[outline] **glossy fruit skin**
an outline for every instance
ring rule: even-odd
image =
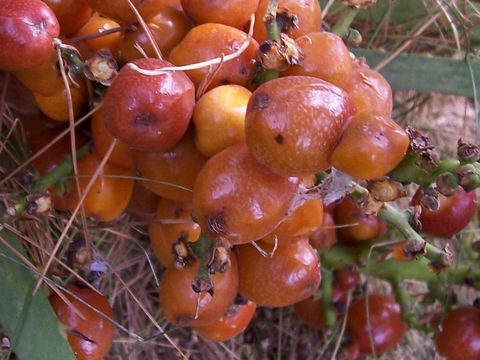
[[[94,52],[103,49],[108,49],[112,54],[115,58],[117,55],[120,42],[120,32],[110,34],[94,38],[89,39],[84,41],[88,48]],[[112,29],[120,26],[118,23],[111,19],[106,18],[99,16],[94,16],[78,31],[77,35],[90,35],[98,32]]]
[[[46,61],[42,64],[40,66],[24,70],[20,70],[13,73],[19,81],[26,87],[33,92],[43,95],[52,95],[61,91],[64,89],[64,84],[58,68],[56,55],[52,55],[49,60]]]
[[[2,45],[2,50],[0,53],[0,69],[10,71],[26,69],[37,67],[48,61],[52,54],[54,49],[53,40],[59,36],[60,28],[54,13],[45,3],[39,0],[3,0],[0,9],[0,42]]]
[[[78,311],[82,314],[84,318],[82,318],[56,294],[53,294],[48,298],[57,316],[62,324],[66,326],[67,330],[67,338],[77,360],[102,360],[108,353],[112,344],[115,331],[113,324],[70,295],[65,293],[66,297]],[[88,288],[82,288],[72,285],[70,285],[66,288],[78,297],[105,315],[110,318],[114,317],[112,308],[105,297]],[[82,335],[94,342],[91,342],[81,337]]]
[[[231,254],[231,267],[224,273],[218,273],[210,276],[213,283],[214,291],[213,297],[207,293],[201,293],[200,296],[198,318],[194,319],[198,295],[192,290],[192,282],[195,278],[197,274],[199,266],[199,262],[197,261],[183,269],[176,269],[172,264],[168,266],[161,279],[159,292],[160,302],[163,312],[167,319],[174,325],[199,326],[204,326],[209,325],[221,318],[233,303],[238,291],[238,267],[235,254]]]
[[[370,240],[380,235],[382,231],[382,224],[375,215],[368,215],[363,212],[362,209],[351,200],[347,198],[343,200],[340,204],[338,204],[334,211],[334,216],[335,224],[341,226],[336,230],[343,243],[351,244],[355,244],[359,242]]]
[[[480,359],[480,310],[473,306],[464,305],[457,308],[449,312],[441,326],[441,330],[437,335],[435,341],[436,348],[439,353],[443,355],[449,360]]]
[[[75,34],[82,26],[86,24],[91,17],[93,12],[86,0],[43,0],[53,11],[60,25],[60,34],[68,36]]]
[[[358,114],[365,112],[370,114],[384,116],[391,119],[393,106],[392,93],[390,85],[384,77],[378,72],[369,68],[364,65],[356,63],[353,73],[348,82],[344,87],[345,90],[349,95],[356,107]]]
[[[323,204],[321,200],[317,199],[308,200],[298,208],[289,216],[273,231],[261,240],[264,242],[272,244],[275,242],[275,237],[280,244],[297,241],[310,236],[317,229],[322,225],[323,219]]]
[[[354,117],[345,130],[339,142],[333,152],[331,159],[332,165],[339,170],[359,179],[369,180],[382,177],[394,169],[403,159],[410,145],[410,141],[406,132],[392,119],[367,113],[363,113]]]
[[[300,182],[298,178],[283,177],[273,173],[267,168],[257,163],[244,143],[240,143],[232,146],[215,155],[208,161],[200,172],[194,185],[193,196],[194,213],[204,233],[214,238],[220,236],[227,238],[234,245],[247,243],[262,238],[274,229],[286,216],[295,196]]]
[[[195,143],[200,152],[206,156],[210,157],[231,145],[245,141],[245,117],[247,105],[252,93],[245,88],[238,85],[223,85],[215,88],[204,94],[196,103],[192,119],[195,126]]]
[[[90,6],[97,12],[106,17],[113,19],[122,23],[133,23],[137,22],[137,18],[126,0],[111,0],[107,1],[103,0],[87,0]],[[164,6],[164,1],[158,0],[132,0],[133,4],[140,13],[143,19],[147,20],[159,12]]]
[[[104,117],[102,107],[97,112],[93,114],[91,122],[91,132],[95,151],[102,157],[106,154],[115,138],[113,136],[107,129],[104,122]],[[133,152],[127,144],[118,140],[108,160],[107,161],[112,164],[130,169],[134,168],[133,156]]]
[[[422,206],[422,210],[419,219],[422,226],[422,231],[428,234],[439,237],[450,238],[461,231],[468,225],[475,215],[477,207],[477,198],[475,192],[466,192],[460,186],[454,196],[448,197],[439,194],[440,208],[435,211],[428,210]],[[412,199],[412,204],[419,204],[422,191],[420,187]]]
[[[69,122],[68,99],[67,90],[64,88],[58,92],[51,95],[43,95],[36,93],[34,93],[35,102],[42,112],[51,119],[61,122]],[[80,113],[84,104],[87,99],[86,87],[82,79],[78,83],[81,87],[71,86],[70,88],[73,112],[74,117],[77,117]]]
[[[307,238],[296,242],[279,246],[272,257],[265,257],[251,244],[242,245],[237,247],[240,283],[239,290],[240,294],[259,305],[271,307],[281,307],[291,305],[312,296],[317,290],[320,283],[320,263],[317,253],[309,244]],[[259,246],[266,251],[272,251],[272,245],[258,242]]]
[[[360,282],[360,274],[356,270],[345,268],[341,269],[338,269],[334,271],[335,286],[342,290],[347,291],[352,289],[356,287]]]
[[[369,294],[369,313],[375,351],[378,356],[392,349],[399,343],[407,329],[406,324],[402,321],[400,313],[400,307],[391,296],[380,294]],[[369,335],[366,308],[366,298],[363,296],[352,303],[349,309],[347,324],[347,328],[352,334],[359,347],[360,353],[367,355],[372,354]]]
[[[83,207],[87,216],[92,217],[99,221],[112,221],[121,215],[128,205],[133,189],[134,182],[132,178],[133,171],[110,164],[107,162],[94,182],[83,203]],[[78,160],[78,171],[80,187],[83,194],[91,178],[101,163],[102,158],[95,153],[91,153]],[[70,186],[71,191],[68,202],[68,207],[71,212],[78,206],[79,199],[74,181],[72,179]],[[121,178],[113,176],[122,176]]]
[[[160,152],[146,152],[134,151],[134,161],[138,176],[146,180],[140,180],[141,184],[158,195],[172,200],[187,201],[191,201],[193,197],[192,188],[197,177],[207,160],[196,148],[194,144],[193,136],[189,131],[180,142],[168,151]]]
[[[147,22],[154,38],[163,56],[168,57],[171,51],[185,36],[192,27],[191,21],[182,11],[172,7],[167,6]],[[134,47],[135,43],[139,44],[149,57],[155,57],[156,55],[145,33],[140,26],[134,31],[125,33],[121,41],[119,50],[122,61],[126,63],[138,59],[142,58],[141,53]]]
[[[304,0],[300,1],[296,0],[280,0],[278,7],[281,10],[287,10],[289,15],[296,15],[298,22],[298,27],[290,29],[287,33],[291,38],[295,39],[303,35],[321,30],[322,18],[321,9],[318,1],[314,0]],[[267,36],[265,26],[262,20],[267,10],[268,0],[260,0],[258,8],[255,14],[256,19],[253,36],[260,44],[267,39]]]
[[[349,50],[340,37],[330,32],[314,32],[302,36],[296,39],[297,44],[304,54],[304,58],[301,65],[292,66],[282,73],[282,76],[289,76],[296,75],[316,77],[343,88],[347,82],[353,71],[353,66]]]
[[[183,237],[190,242],[194,242],[198,240],[201,230],[199,225],[192,220],[192,203],[173,201],[165,199],[161,199],[158,205],[155,221],[149,227],[150,245],[158,261],[165,267],[169,266],[173,261],[172,246],[174,242]],[[184,220],[183,223],[178,221]]]
[[[106,128],[118,139],[128,144],[132,148],[145,151],[166,151],[176,145],[186,132],[193,110],[195,102],[195,92],[193,84],[183,72],[166,72],[161,75],[151,76],[143,75],[128,66],[124,66],[113,83],[108,89],[105,95],[103,109]],[[172,65],[165,61],[154,59],[142,59],[132,62],[139,67],[150,70]]]
[[[260,0],[232,0],[228,1],[216,0],[181,0],[182,6],[187,15],[197,24],[210,23],[217,23],[235,27],[242,30],[249,20],[251,15],[256,11]]]
[[[218,342],[222,341],[226,341],[233,338],[241,333],[246,329],[254,315],[256,308],[256,304],[250,301],[243,305],[232,305],[220,319],[209,325],[201,327],[194,327],[194,330],[204,338],[209,340]]]
[[[240,30],[226,25],[209,23],[200,25],[193,28],[185,37],[170,53],[169,60],[176,65],[187,65],[216,58],[233,53],[240,48],[247,38],[247,34]],[[258,44],[253,38],[247,49],[239,56],[235,59],[224,63],[213,78],[207,89],[208,90],[221,85],[231,84],[235,84],[246,87],[251,79],[254,71],[254,64],[252,60],[255,58],[258,48]],[[185,71],[197,89],[209,71],[208,66],[197,70]]]
[[[247,109],[246,122],[246,140],[256,160],[279,174],[290,176],[298,176],[307,175],[325,170],[331,166],[330,157],[345,127],[354,113],[355,109],[348,96],[343,90],[331,84],[316,78],[304,76],[292,76],[273,80],[263,84],[257,88],[250,99]]]
[[[328,211],[324,211],[322,225],[315,230],[309,237],[309,241],[312,247],[313,247],[318,251],[324,251],[330,249],[336,243],[337,239],[335,225],[332,214]]]

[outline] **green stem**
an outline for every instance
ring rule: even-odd
[[[444,250],[438,248],[431,244],[426,242],[410,225],[405,214],[396,209],[392,206],[386,203],[378,215],[380,219],[398,229],[407,240],[406,249],[411,250],[410,252],[416,254],[420,254],[425,251],[425,257],[431,262],[434,267],[442,268],[451,265],[452,258],[450,254]]]
[[[281,38],[281,31],[276,20],[276,16],[278,7],[279,0],[270,0],[268,4],[266,13],[265,18],[265,26],[268,39],[276,42],[280,44]],[[275,79],[279,77],[279,71],[267,69],[260,72],[255,78],[254,82],[258,85],[262,84]]]
[[[405,289],[401,288],[399,282],[393,282],[392,285],[396,300],[399,303],[401,311],[401,316],[404,321],[408,324],[410,328],[414,328],[421,331],[426,332],[430,332],[433,330],[427,325],[422,323],[415,318],[413,311],[411,311],[411,296]]]
[[[360,10],[360,8],[349,8],[347,11],[340,19],[335,25],[332,29],[331,32],[341,37],[344,37],[347,33],[353,21]]]
[[[40,177],[33,185],[31,189],[31,193],[41,193],[45,191],[52,186],[71,175],[73,170],[73,162],[71,156],[66,156],[52,171],[45,175]],[[90,144],[88,144],[76,150],[77,159],[81,158],[88,154],[90,149]]]
[[[31,187],[30,194],[41,194],[54,185],[65,179],[71,175],[73,170],[72,156],[66,156],[52,171],[45,175],[38,178]],[[1,218],[2,222],[6,222],[24,212],[27,206],[26,196],[12,206],[15,213],[11,214],[2,209],[2,214]],[[76,150],[77,160],[87,155],[90,149],[90,144],[88,144]]]
[[[324,319],[325,325],[327,329],[333,329],[336,324],[336,314],[332,299],[333,293],[332,283],[333,279],[333,271],[329,269],[322,269],[322,275],[321,290],[323,306],[324,315]]]
[[[197,281],[210,281],[210,278],[208,268],[208,263],[210,259],[214,246],[214,241],[202,234],[198,240],[190,245],[193,252],[198,259],[200,263],[198,271],[196,278]]]

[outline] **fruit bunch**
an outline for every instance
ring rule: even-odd
[[[191,327],[204,338],[222,342],[244,331],[258,306],[277,308],[294,305],[299,317],[314,328],[328,333],[344,315],[351,342],[343,344],[354,356],[385,353],[397,345],[408,327],[417,324],[407,313],[408,298],[398,282],[411,276],[438,286],[434,271],[448,274],[452,259],[450,251],[425,241],[420,232],[450,239],[469,224],[477,209],[474,189],[480,185],[480,152],[475,145],[459,142],[458,160],[440,160],[426,138],[413,129],[403,129],[392,118],[392,89],[383,76],[352,55],[340,35],[322,30],[322,14],[317,0],[236,0],[223,2],[197,0],[95,1],[3,0],[0,9],[0,39],[5,47],[0,53],[0,69],[11,73],[11,82],[32,92],[35,112],[20,114],[24,138],[36,172],[28,194],[3,216],[3,222],[21,214],[37,215],[48,210],[50,200],[57,212],[70,212],[72,220],[77,214],[86,222],[114,222],[131,217],[148,221],[152,252],[165,269],[160,280],[159,299],[163,314],[172,324]],[[53,294],[50,300],[61,322],[67,325],[68,339],[78,359],[101,359],[107,354],[113,336],[112,311],[107,301],[92,289],[70,287],[66,300]],[[479,311],[466,306],[450,312],[437,338],[437,349],[453,360],[441,337],[459,337],[456,311],[472,323],[463,313]],[[364,293],[362,272],[391,282],[395,296]],[[394,246],[374,254],[374,267],[364,267],[373,240],[390,234],[398,230],[402,237]],[[405,183],[420,185],[407,214],[388,204],[406,195]],[[480,354],[473,346],[468,355],[476,359]],[[72,306],[85,313],[83,318],[71,310]]]

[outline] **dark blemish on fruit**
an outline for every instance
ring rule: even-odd
[[[246,76],[248,73],[248,71],[246,67],[241,67],[239,73],[244,76]]]
[[[253,104],[253,111],[257,111],[265,109],[269,106],[270,98],[268,94],[261,92],[258,93],[254,95]]]
[[[142,112],[138,112],[135,116],[133,120],[133,125],[136,126],[142,126],[147,127],[152,125],[155,121],[155,117],[150,113]]]
[[[259,46],[259,51],[263,53],[266,53],[270,51],[272,47],[270,42],[266,41]]]
[[[279,134],[273,139],[279,144],[282,145],[284,141],[284,139],[283,135]]]
[[[317,288],[318,284],[314,282],[308,282],[305,287],[305,289],[309,292],[315,292]]]
[[[231,83],[230,82],[227,78],[223,78],[225,79],[222,79],[220,83],[223,85],[227,85]]]
[[[224,236],[228,234],[227,225],[224,212],[219,212],[208,216],[207,221],[207,225],[209,230],[214,233],[219,235],[223,235]]]

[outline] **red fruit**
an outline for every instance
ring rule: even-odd
[[[68,340],[77,360],[101,360],[107,355],[112,344],[115,329],[112,323],[70,295],[64,294],[71,303],[71,305],[67,305],[57,294],[52,294],[49,299],[52,306],[60,321],[66,328]],[[67,289],[91,306],[105,315],[106,317],[113,318],[113,311],[106,298],[89,288],[82,288],[75,286],[68,286]],[[74,311],[73,306],[78,311]],[[80,312],[81,316],[77,313]]]
[[[54,12],[60,24],[60,30],[63,35],[70,36],[76,33],[82,26],[86,24],[91,17],[93,12],[86,0],[43,0]]]
[[[369,314],[373,344],[377,355],[382,354],[392,349],[399,343],[407,329],[406,325],[402,320],[400,314],[400,307],[392,297],[382,294],[371,294],[369,297]],[[367,320],[366,303],[366,297],[364,296],[351,303],[348,314],[347,328],[352,334],[359,347],[360,353],[367,355],[373,354],[370,341],[369,328]]]
[[[264,237],[283,221],[287,215],[297,192],[300,180],[296,178],[280,176],[272,172],[267,168],[257,163],[244,143],[240,143],[229,147],[209,159],[198,175],[193,191],[193,200],[194,212],[203,232],[212,237],[224,236],[233,244],[244,244]]]
[[[143,75],[126,65],[119,73],[117,77],[105,94],[103,109],[106,127],[114,136],[136,149],[146,151],[165,151],[176,145],[186,132],[193,110],[195,102],[194,94],[195,90],[193,84],[183,72],[175,71],[164,72],[160,75],[151,76]],[[157,69],[172,65],[165,61],[154,59],[142,59],[132,62],[139,67],[148,70]]]
[[[183,269],[177,269],[172,264],[168,266],[161,279],[159,292],[160,300],[160,304],[166,317],[172,324],[177,325],[202,326],[209,325],[220,319],[233,303],[238,292],[238,267],[235,254],[231,254],[231,267],[223,273],[217,273],[210,276],[213,286],[214,291],[213,295],[204,292],[199,295],[192,290],[192,283],[198,273],[199,265],[199,260]],[[197,300],[200,295],[199,302],[198,316],[195,320],[197,305]]]
[[[256,310],[256,304],[250,301],[243,305],[232,305],[220,319],[209,325],[201,327],[193,327],[202,337],[212,341],[226,341],[236,336],[245,330],[249,324]]]
[[[448,313],[435,340],[436,348],[439,353],[447,357],[448,360],[453,360],[480,359],[480,310],[473,306],[461,306]]]
[[[341,203],[337,205],[334,211],[335,224],[339,226],[337,229],[337,233],[343,242],[352,244],[373,239],[381,234],[383,230],[383,225],[375,215],[366,215],[363,210],[350,199],[346,198]]]
[[[281,307],[291,305],[312,296],[316,291],[320,283],[320,263],[317,253],[309,244],[307,238],[296,242],[279,246],[272,257],[265,257],[251,244],[242,245],[237,247],[239,267],[239,276],[240,280],[239,291],[243,296],[259,305],[271,307]],[[262,242],[258,242],[259,246],[267,251],[271,251],[273,246]]]
[[[9,71],[27,69],[39,66],[48,61],[53,52],[53,39],[59,36],[60,29],[59,24],[52,10],[43,2],[39,0],[2,0],[0,7],[0,42],[2,46],[0,53],[0,69]]]
[[[256,160],[279,174],[290,176],[300,176],[313,174],[325,170],[331,166],[330,157],[355,109],[347,94],[338,87],[319,79],[306,76],[290,76],[273,80],[259,86],[252,95],[248,103],[245,126],[246,140]]]
[[[439,194],[440,206],[438,210],[434,211],[428,210],[422,206],[422,211],[419,219],[422,225],[422,231],[431,235],[440,237],[449,238],[461,231],[468,225],[473,218],[477,209],[476,200],[476,195],[474,191],[468,192],[459,187],[455,195],[448,197]],[[417,191],[412,200],[412,204],[419,204],[423,192],[420,187]]]

